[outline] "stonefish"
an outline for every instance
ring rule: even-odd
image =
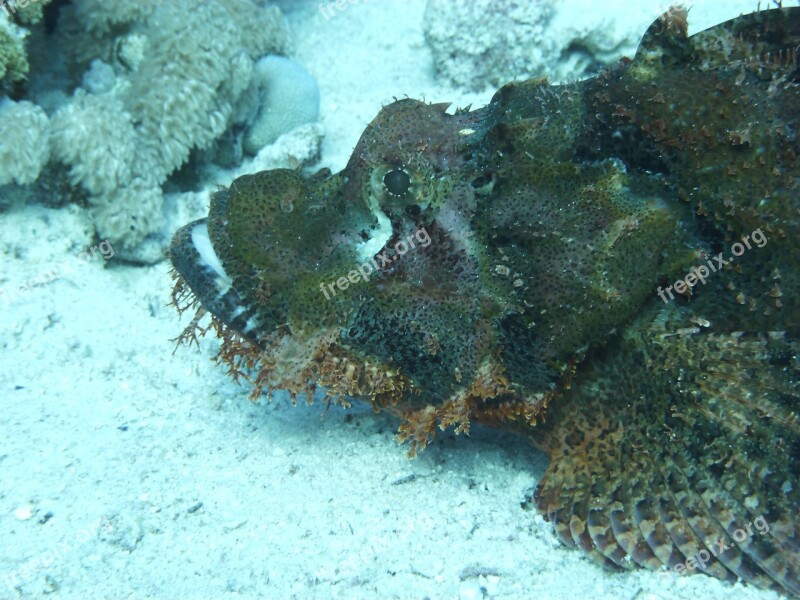
[[[172,296],[178,309],[200,308],[180,340],[195,340],[204,313],[222,342],[218,359],[254,385],[254,397],[279,389],[310,400],[317,391],[341,405],[356,397],[400,417],[398,439],[408,441],[412,456],[442,428],[467,433],[473,422],[515,429],[549,454],[551,462],[535,493],[535,502],[562,541],[610,567],[699,571],[729,581],[740,579],[790,595],[800,595],[800,417],[800,8],[781,8],[742,16],[688,38],[685,10],[674,7],[648,29],[635,56],[584,81],[557,86],[538,79],[505,84],[484,109],[447,111],[448,106],[404,99],[384,107],[365,130],[343,172],[323,170],[309,177],[287,169],[246,175],[212,195],[208,217],[179,229],[170,248],[177,282]]]

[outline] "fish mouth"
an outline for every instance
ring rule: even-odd
[[[225,270],[209,236],[207,219],[201,219],[190,223],[181,228],[174,234],[170,247],[170,259],[175,269],[191,290],[199,304],[216,318],[244,335],[250,334],[258,328],[259,322],[253,310],[249,309],[245,301],[233,285],[233,280]]]

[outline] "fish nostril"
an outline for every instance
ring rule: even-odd
[[[486,189],[493,181],[493,174],[489,172],[480,173],[476,178],[472,180],[471,185],[476,190],[482,189]]]
[[[406,171],[401,168],[397,168],[390,171],[384,176],[383,181],[386,188],[391,195],[399,197],[404,196],[409,190],[411,183],[410,177]]]
[[[417,204],[413,204],[405,207],[405,211],[408,216],[412,218],[415,218],[419,216],[421,212],[421,207]]]

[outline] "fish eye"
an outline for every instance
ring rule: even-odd
[[[383,182],[388,192],[393,196],[400,197],[405,195],[410,188],[411,182],[409,174],[402,168],[396,168],[386,173],[383,179]]]

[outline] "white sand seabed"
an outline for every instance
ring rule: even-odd
[[[54,282],[32,289],[12,303],[0,298],[1,368],[0,377],[0,598],[624,598],[777,598],[775,594],[699,576],[679,578],[640,571],[611,575],[557,542],[549,525],[524,503],[546,467],[546,458],[519,438],[475,427],[469,438],[445,433],[412,462],[392,439],[397,422],[359,406],[349,410],[293,407],[284,401],[249,403],[248,389],[237,386],[210,360],[218,344],[210,336],[197,348],[174,350],[171,341],[188,322],[167,306],[171,284],[166,263],[147,268],[130,266],[117,260],[80,262],[78,255],[91,245],[91,225],[79,208],[55,210],[33,205],[0,215],[1,287],[24,282],[58,263],[75,264]],[[342,169],[360,133],[382,105],[402,95],[479,106],[492,94],[467,94],[437,85],[421,28],[424,0],[373,0],[353,4],[326,22],[315,2],[288,2],[282,2],[298,39],[296,56],[319,80],[322,93],[322,121],[327,131],[321,166]],[[582,19],[614,18],[617,27],[645,28],[660,11],[660,3],[588,2],[575,14]],[[755,7],[752,2],[704,3],[693,9],[707,26]]]

